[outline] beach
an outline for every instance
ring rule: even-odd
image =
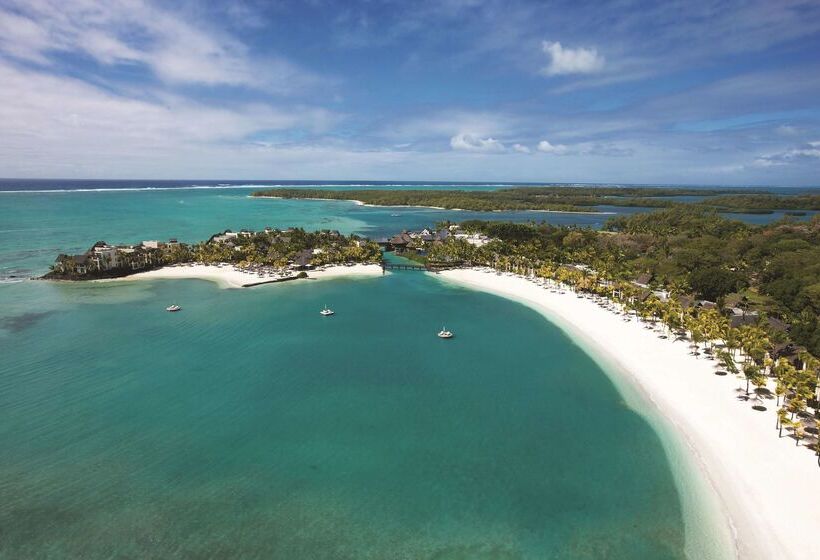
[[[289,280],[294,280],[298,272],[291,272],[289,276],[282,277],[266,274],[261,276],[256,273],[243,270],[228,264],[218,265],[195,264],[168,266],[111,280],[101,280],[105,282],[113,281],[153,280],[160,279],[199,279],[213,282],[224,288],[240,288],[273,283]],[[316,280],[349,277],[361,278],[381,276],[383,272],[381,266],[377,264],[357,264],[350,266],[329,266],[318,269],[305,271],[309,280]]]
[[[813,453],[789,437],[777,438],[775,399],[758,402],[745,399],[745,381],[731,375],[716,375],[716,361],[689,354],[689,342],[660,338],[660,334],[634,318],[629,320],[589,299],[570,292],[552,292],[522,277],[470,269],[442,271],[436,276],[444,281],[515,300],[539,312],[568,332],[600,362],[618,387],[628,382],[657,409],[648,413],[629,399],[631,405],[651,420],[658,415],[688,449],[695,464],[719,501],[723,522],[734,537],[737,558],[746,559],[807,559],[820,557],[820,542],[816,537],[820,532],[820,469]],[[766,406],[764,411],[752,409],[755,404]]]

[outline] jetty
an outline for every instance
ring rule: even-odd
[[[471,266],[470,264],[461,262],[428,261],[425,263],[400,263],[388,262],[383,260],[381,264],[383,271],[390,270],[404,270],[408,271],[437,272],[443,270],[462,268]]]

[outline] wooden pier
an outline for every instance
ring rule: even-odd
[[[406,270],[411,271],[434,272],[442,270],[464,267],[464,263],[444,262],[433,261],[425,264],[415,263],[394,263],[382,261],[382,265],[383,271],[390,270]]]

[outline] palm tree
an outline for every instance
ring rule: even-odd
[[[725,331],[723,335],[725,346],[732,352],[733,358],[736,357],[736,353],[739,348],[741,344],[738,329],[729,326]]]
[[[795,437],[796,441],[796,446],[799,446],[800,441],[805,434],[805,427],[802,421],[798,418],[797,420],[793,420],[791,423]]]
[[[796,371],[794,367],[784,358],[780,358],[774,365],[772,369],[776,379],[776,385],[775,392],[777,396],[777,405],[780,406],[780,397],[786,395],[790,386],[793,382]]]
[[[727,351],[723,350],[719,352],[718,357],[720,359],[722,367],[728,371],[726,372],[736,375],[739,373],[739,370],[732,355]]]
[[[678,329],[682,326],[682,318],[683,310],[680,302],[674,299],[668,299],[665,303],[662,310],[662,319],[664,323],[669,329],[670,331]]]
[[[787,411],[784,407],[777,410],[777,423],[776,427],[777,427],[779,431],[778,436],[780,439],[782,436],[782,431],[784,426],[790,425],[790,421],[787,416]]]
[[[748,363],[744,364],[743,369],[744,374],[746,378],[746,387],[745,392],[747,396],[749,393],[749,386],[750,382],[754,382],[756,386],[759,378],[763,376],[762,375],[759,366],[753,362]]]

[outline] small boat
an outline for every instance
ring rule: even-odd
[[[396,213],[394,213],[389,216],[393,217],[400,217],[400,214]]]
[[[448,339],[454,337],[454,334],[443,327],[442,326],[442,330],[436,335],[440,338]]]
[[[166,306],[166,311],[169,312],[177,312],[181,310],[182,308],[178,305],[174,304],[167,307]]]
[[[334,311],[333,311],[326,306],[325,306],[323,310],[319,313],[323,316],[330,316],[334,314]]]

